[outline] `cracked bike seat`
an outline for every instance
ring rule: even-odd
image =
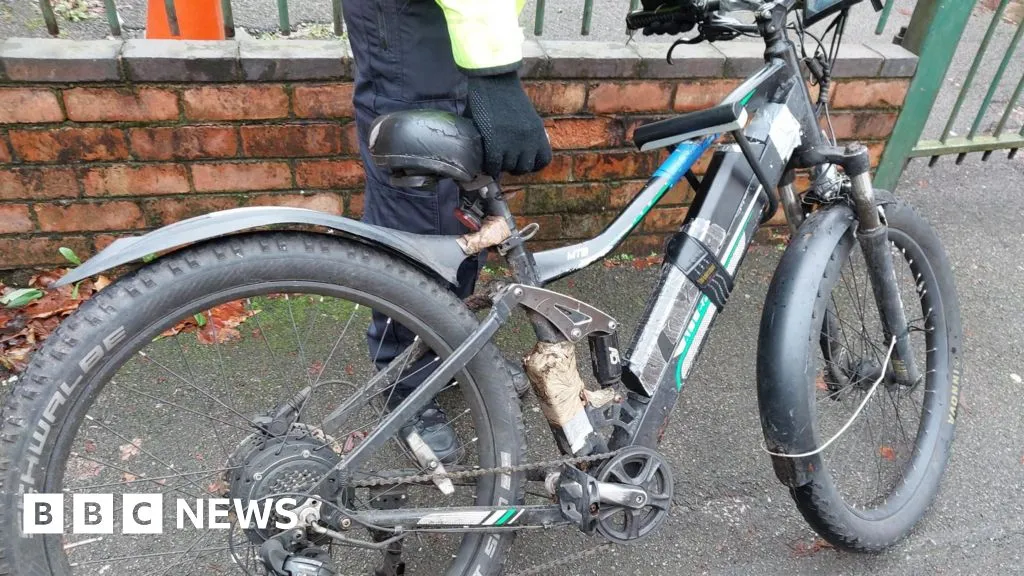
[[[376,119],[370,128],[369,143],[370,154],[376,166],[392,174],[392,183],[397,179],[403,184],[440,178],[450,178],[459,182],[469,182],[482,173],[483,159],[483,146],[481,136],[471,120],[447,112],[436,110],[408,110],[383,115]]]

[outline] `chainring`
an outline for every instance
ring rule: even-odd
[[[646,504],[638,509],[617,505],[601,504],[598,515],[597,532],[610,541],[617,543],[632,543],[648,535],[658,528],[668,516],[672,504],[673,482],[670,466],[658,452],[642,446],[631,446],[620,451],[603,465],[597,475],[599,481],[639,487],[648,493]]]

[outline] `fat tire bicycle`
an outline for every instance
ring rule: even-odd
[[[518,530],[566,525],[617,543],[630,543],[656,531],[672,508],[672,469],[656,448],[715,318],[725,306],[754,232],[782,205],[793,233],[768,289],[757,349],[757,391],[766,452],[805,520],[830,543],[852,551],[880,551],[907,535],[935,497],[953,438],[962,371],[961,325],[951,266],[937,234],[911,206],[870,184],[868,150],[858,143],[838,147],[818,125],[828,102],[829,58],[803,58],[790,36],[805,30],[788,19],[796,0],[750,3],[756,22],[747,25],[720,12],[728,2],[691,0],[673,10],[631,14],[632,28],[680,18],[699,34],[683,43],[756,34],[765,40],[765,65],[716,107],[643,125],[634,134],[640,150],[671,149],[665,161],[615,220],[594,239],[533,254],[527,242],[537,226],[519,227],[498,181],[482,174],[481,138],[469,120],[436,111],[405,111],[380,118],[371,132],[372,157],[401,185],[429,191],[438,178],[452,178],[461,185],[461,215],[475,230],[461,237],[412,235],[308,210],[272,207],[235,209],[186,220],[136,238],[119,240],[59,281],[63,286],[158,252],[161,256],[120,277],[69,317],[44,345],[6,399],[0,424],[0,573],[22,576],[116,572],[292,574],[399,573],[497,574]],[[226,514],[228,531],[200,524],[155,536],[131,535],[93,539],[67,534],[24,534],[23,494],[75,495],[105,491],[154,493],[191,502],[216,497],[256,504],[287,496],[297,497],[292,527],[248,525],[241,509]],[[657,287],[626,350],[620,349],[617,320],[592,305],[543,287],[606,257],[639,224],[664,194],[685,178],[696,192],[691,208],[667,245]],[[523,362],[560,453],[554,460],[529,462],[521,406],[494,335],[517,309],[525,310],[538,341]],[[397,438],[404,424],[440,393],[464,442],[460,464],[442,464],[420,438]],[[447,290],[464,260],[488,248],[505,256],[513,278],[470,307]],[[411,335],[413,343],[385,363],[361,341],[371,309],[390,318],[386,328]],[[586,387],[577,367],[576,346],[587,340],[597,387]],[[397,383],[418,372],[424,381],[394,408],[386,408]],[[793,186],[797,169],[811,169],[812,187],[800,195]],[[800,71],[804,62],[821,87],[815,104]],[[715,149],[703,179],[690,170],[701,154]]]

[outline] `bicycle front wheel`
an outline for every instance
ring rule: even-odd
[[[770,288],[766,311],[762,320],[758,365],[759,395],[766,438],[772,440],[774,432],[766,411],[786,412],[789,408],[808,416],[812,437],[804,437],[808,448],[819,448],[835,437],[834,442],[799,464],[804,481],[789,489],[803,517],[820,535],[836,546],[857,551],[879,551],[906,537],[934,499],[949,456],[955,425],[960,382],[961,325],[953,274],[945,252],[934,230],[913,208],[883,192],[888,238],[914,356],[923,378],[911,386],[895,380],[866,264],[855,235],[856,222],[847,217],[843,234],[819,234],[837,240],[832,249],[819,245],[813,250],[815,221],[829,217],[826,209],[811,216],[784,257]],[[802,387],[790,402],[771,393],[798,378]],[[790,273],[797,258],[804,270],[818,270],[820,275],[795,281]],[[770,308],[784,290],[791,294],[790,305]],[[791,328],[786,339],[778,328],[785,324]],[[807,331],[799,335],[793,326],[801,326]]]

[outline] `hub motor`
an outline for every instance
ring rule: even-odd
[[[315,491],[311,491],[315,484],[331,472],[340,459],[334,439],[314,427],[294,422],[285,435],[268,436],[260,432],[248,436],[228,459],[229,470],[226,474],[229,498],[242,500],[243,505],[258,505],[262,511],[265,499],[275,500],[284,497],[296,498],[300,507],[304,501],[300,495],[329,502],[333,501],[335,478],[327,478]],[[274,512],[266,529],[251,528],[245,531],[252,542],[259,543],[282,531],[274,526],[281,518]]]

